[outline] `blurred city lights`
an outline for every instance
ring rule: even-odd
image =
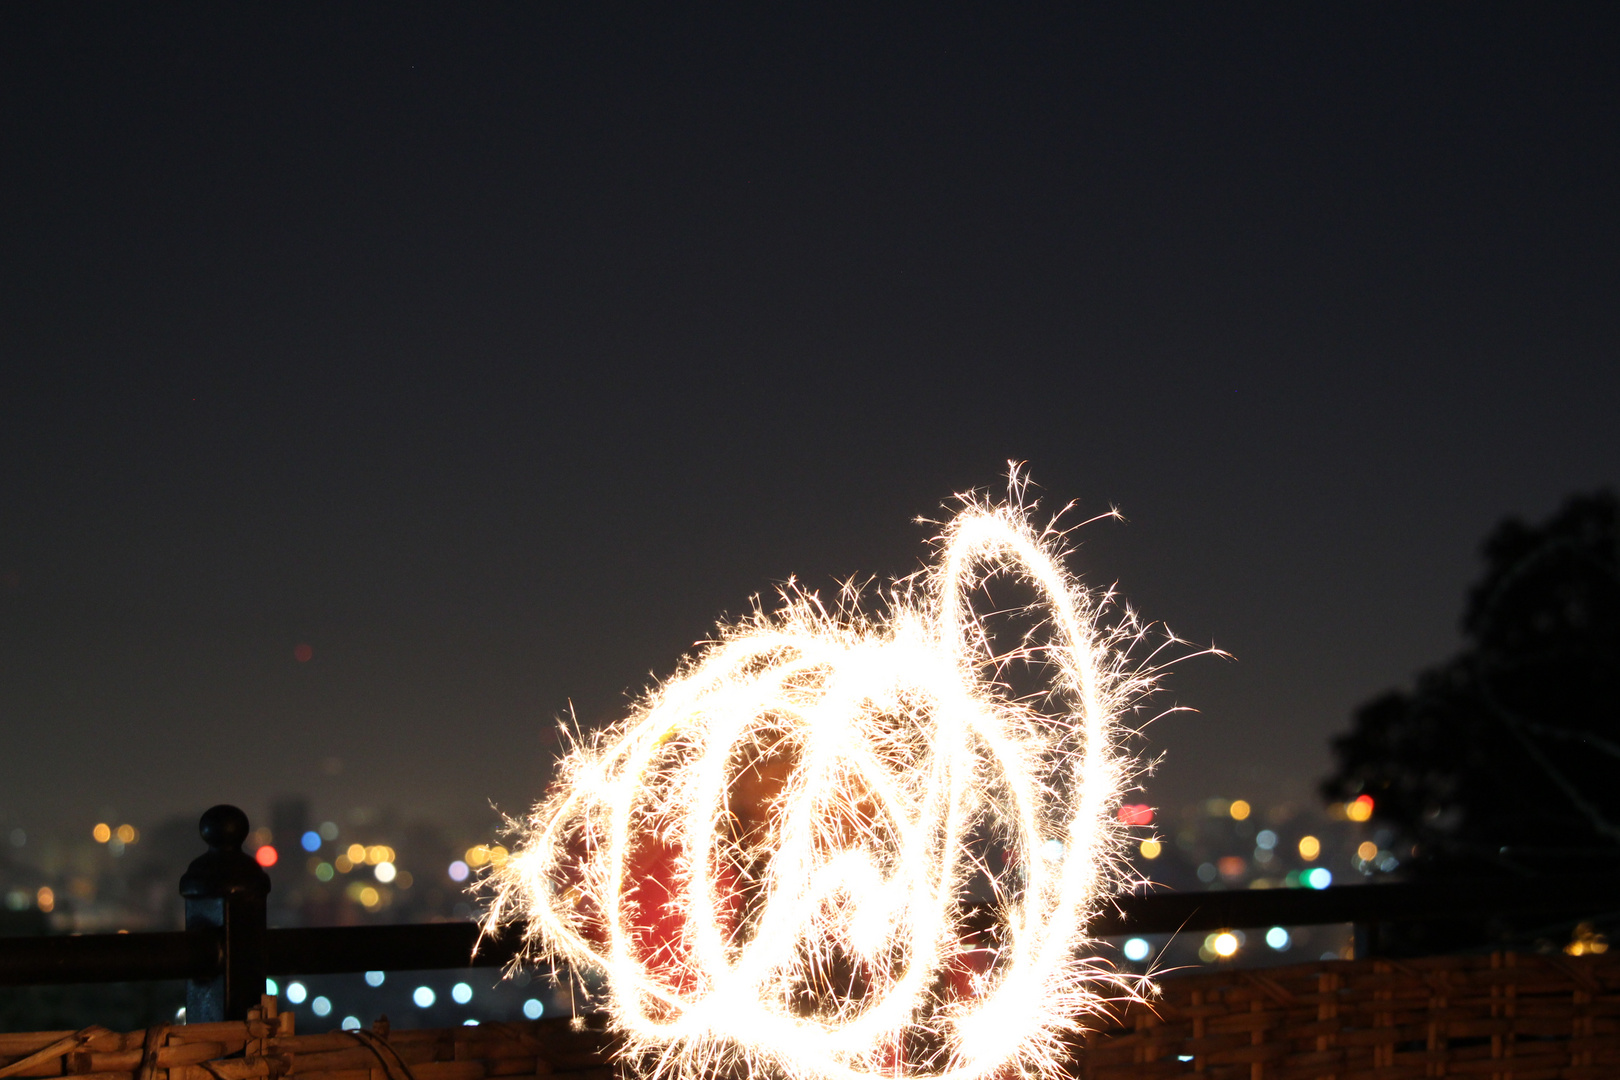
[[[480,1026],[480,1021],[474,1018],[468,1018],[463,1021],[463,1026],[469,1027],[472,1026]]]
[[[50,886],[42,886],[37,890],[35,898],[38,907],[41,912],[49,913],[55,908],[55,892]]]
[[[308,993],[307,988],[301,982],[293,981],[287,985],[285,996],[288,1001],[295,1005],[301,1004],[306,1000]]]
[[[1285,951],[1291,946],[1291,937],[1288,931],[1280,926],[1274,926],[1268,930],[1265,936],[1265,943],[1275,951]]]
[[[466,881],[470,874],[469,864],[461,860],[456,860],[451,863],[448,868],[448,875],[453,881],[460,882]]]
[[[278,860],[278,852],[272,845],[266,844],[257,849],[254,855],[255,861],[262,867],[268,868],[275,865]]]
[[[363,845],[357,843],[349,845],[344,853],[351,865],[361,865],[366,862],[367,854],[367,848]]]
[[[1313,861],[1321,854],[1321,844],[1317,837],[1308,834],[1298,841],[1298,850],[1300,857],[1307,861]]]
[[[1149,943],[1144,938],[1136,937],[1126,941],[1123,947],[1123,952],[1127,959],[1133,962],[1141,962],[1147,958],[1151,950]]]
[[[321,834],[313,830],[305,832],[301,838],[301,844],[304,850],[311,853],[318,851],[322,844],[322,839]]]
[[[322,823],[319,827],[318,831],[322,839],[329,842],[337,839],[339,835],[339,828],[334,822],[328,821]]]
[[[132,825],[124,824],[117,827],[114,834],[119,841],[126,845],[135,843],[138,839],[138,831]]]
[[[364,975],[364,979],[367,984],[372,987],[377,987],[383,985],[386,977],[385,972],[376,970],[372,971],[367,971]]]
[[[112,829],[105,823],[97,823],[92,830],[92,835],[96,842],[105,844],[112,838]]]
[[[272,978],[267,978],[266,983],[265,994],[274,997],[279,995],[279,987],[277,981]]]
[[[420,1008],[426,1009],[432,1006],[436,1000],[436,994],[430,987],[423,985],[416,988],[412,996],[413,1002]]]
[[[1357,847],[1357,857],[1363,862],[1371,862],[1377,857],[1378,851],[1377,845],[1371,841],[1364,841]]]
[[[1309,887],[1319,890],[1328,888],[1332,882],[1332,874],[1326,867],[1316,867],[1304,875],[1304,880]]]
[[[1212,951],[1218,956],[1224,959],[1234,956],[1237,952],[1240,944],[1238,939],[1232,932],[1221,932],[1215,936],[1210,945]]]
[[[1366,822],[1372,817],[1374,806],[1374,801],[1371,796],[1363,794],[1345,805],[1345,814],[1348,819],[1355,822]]]
[[[1245,800],[1239,799],[1234,801],[1230,804],[1229,813],[1233,820],[1242,821],[1247,819],[1250,815],[1252,811],[1252,806]]]
[[[314,874],[319,881],[326,882],[330,882],[335,876],[335,870],[331,863],[322,861],[315,867]]]
[[[375,866],[374,875],[377,881],[386,884],[392,882],[396,878],[397,872],[395,865],[388,861],[382,861]]]
[[[1593,922],[1581,922],[1575,927],[1569,943],[1564,946],[1564,953],[1575,956],[1604,954],[1608,950],[1609,946],[1605,935],[1596,931]]]
[[[332,1010],[332,1005],[329,999],[324,996],[316,996],[311,1003],[311,1009],[318,1016],[328,1016]]]
[[[537,999],[531,998],[526,1000],[523,1004],[522,1010],[524,1015],[527,1019],[534,1020],[540,1019],[543,1014],[543,1004]]]
[[[362,1026],[361,1022],[357,1016],[350,1015],[344,1017],[341,1023],[341,1030],[348,1031],[359,1030]]]
[[[1263,829],[1256,834],[1255,841],[1257,848],[1269,851],[1274,849],[1278,842],[1278,837],[1276,833],[1269,829]]]
[[[451,991],[451,997],[458,1004],[466,1004],[471,1001],[473,995],[473,991],[470,985],[465,982],[458,982],[453,987]]]
[[[1151,839],[1144,839],[1139,846],[1139,851],[1143,857],[1150,860],[1158,858],[1162,851],[1162,846],[1158,841]]]

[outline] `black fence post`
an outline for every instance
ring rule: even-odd
[[[198,830],[210,849],[191,863],[180,882],[180,893],[185,899],[185,921],[187,931],[214,929],[220,937],[220,970],[210,979],[190,979],[187,989],[186,1016],[188,1023],[243,1020],[264,993],[267,973],[266,934],[266,902],[271,883],[265,870],[241,849],[250,832],[247,816],[234,806],[218,805],[203,813]]]

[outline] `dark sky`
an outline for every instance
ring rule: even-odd
[[[1165,700],[1201,709],[1155,728],[1153,800],[1307,794],[1355,705],[1449,653],[1481,537],[1504,515],[1546,516],[1567,494],[1620,480],[1620,8],[1610,5],[1122,5],[1112,13],[1063,7],[721,6],[36,5],[0,12],[0,808],[10,821],[77,829],[110,812],[139,822],[232,799],[258,815],[276,793],[309,793],[322,815],[385,804],[456,818],[538,797],[561,709],[602,720],[726,614],[795,572],[813,583],[914,569],[928,532],[912,520],[1024,459],[1049,500],[1130,519],[1087,528],[1073,566],[1187,637],[1236,654],[1184,665]]]

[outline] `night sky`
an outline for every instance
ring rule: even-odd
[[[307,794],[325,817],[372,805],[460,821],[523,808],[542,792],[559,712],[606,720],[722,618],[795,573],[812,585],[916,569],[942,502],[956,490],[1002,486],[1008,459],[1025,460],[1046,501],[1128,518],[1083,529],[1072,566],[1188,639],[1235,655],[1181,664],[1161,702],[1199,709],[1159,722],[1144,750],[1166,755],[1149,800],[1309,798],[1354,707],[1458,648],[1457,620],[1483,535],[1506,514],[1543,518],[1571,493],[1620,482],[1620,7],[1609,5],[1123,5],[1112,12],[1055,7],[723,6],[39,5],[0,10],[0,808],[9,822],[72,832],[110,813],[139,824],[233,800],[258,817],[277,794]]]

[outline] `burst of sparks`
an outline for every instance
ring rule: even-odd
[[[531,951],[604,977],[610,1018],[653,1071],[690,1078],[740,1064],[800,1080],[956,1080],[1057,1074],[1067,1038],[1113,994],[1137,989],[1085,954],[1085,925],[1123,874],[1124,828],[1114,818],[1130,769],[1119,716],[1152,681],[1125,658],[1143,628],[1128,614],[1105,627],[1108,598],[1089,595],[1065,569],[1063,532],[1032,526],[1016,470],[1007,504],[967,496],[940,533],[934,565],[888,590],[874,614],[852,588],[832,611],[802,589],[783,589],[780,608],[725,628],[631,714],[566,757],[552,794],[527,818],[516,853],[497,870],[487,928],[522,919]],[[997,578],[1035,592],[1020,637],[1003,646],[996,618],[973,607]],[[1014,690],[1015,670],[1039,676],[1038,694]]]

